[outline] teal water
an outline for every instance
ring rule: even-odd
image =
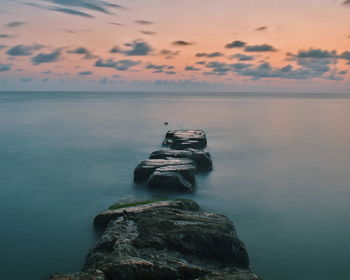
[[[240,237],[247,245],[254,271],[267,280],[347,280],[350,270],[348,264],[350,248],[350,128],[350,99],[345,95],[322,94],[312,95],[245,94],[145,93],[28,93],[1,92],[0,100],[0,280],[27,280],[42,279],[55,272],[66,272],[79,270],[89,249],[96,240],[91,221],[95,215],[120,199],[132,197],[148,197],[148,192],[132,185],[132,172],[137,163],[159,147],[166,129],[197,128],[206,130],[215,168],[209,175],[199,175],[197,192],[191,196],[206,210],[225,214],[233,220]],[[168,128],[163,125],[164,121],[170,122]]]

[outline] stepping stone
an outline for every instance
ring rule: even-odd
[[[193,149],[185,150],[177,150],[163,149],[154,152],[150,155],[150,159],[157,159],[178,158],[187,158],[192,160],[196,163],[198,170],[212,170],[212,161],[209,152],[205,151],[197,150]]]
[[[149,188],[154,189],[174,191],[192,191],[195,183],[195,178],[196,170],[195,166],[191,165],[176,165],[174,166],[169,166],[157,168],[154,172],[149,178],[147,184]]]
[[[153,173],[157,169],[161,167],[177,166],[178,165],[187,166],[189,170],[191,170],[196,167],[194,161],[190,159],[186,158],[170,158],[166,159],[151,159],[142,161],[135,169],[134,172],[134,182],[138,183],[142,183],[147,181],[148,179]]]
[[[165,139],[162,145],[169,146],[173,149],[181,150],[186,149],[194,148],[195,149],[204,149],[207,145],[207,141],[205,132],[202,130],[172,130],[167,132]]]

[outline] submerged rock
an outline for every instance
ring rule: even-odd
[[[165,139],[162,145],[169,146],[173,149],[181,150],[186,149],[194,148],[195,149],[204,149],[207,145],[207,141],[205,132],[202,130],[172,130],[167,132]]]
[[[212,160],[210,155],[209,152],[205,151],[192,149],[184,150],[161,149],[154,152],[150,155],[150,159],[165,159],[170,157],[173,158],[187,158],[193,160],[196,164],[198,170],[212,170],[213,164],[212,165]]]
[[[177,166],[181,165],[182,166],[188,166],[189,169],[195,168],[195,164],[193,160],[185,158],[169,158],[165,159],[151,159],[142,161],[135,169],[134,172],[134,182],[138,183],[142,183],[147,181],[148,179],[156,170],[157,169],[162,167]]]

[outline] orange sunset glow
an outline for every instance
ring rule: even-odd
[[[276,90],[293,91],[324,91],[347,92],[349,87],[350,47],[350,28],[349,24],[350,2],[342,0],[295,1],[225,0],[214,1],[204,0],[153,0],[113,1],[85,0],[44,0],[12,1],[2,0],[0,8],[1,23],[0,30],[0,86],[5,90],[41,89],[62,90],[68,89],[81,90],[134,90],[147,89],[174,90],[202,90],[211,89],[229,91],[272,91]]]

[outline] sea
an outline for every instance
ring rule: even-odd
[[[250,257],[252,270],[265,280],[343,280],[349,278],[350,223],[350,95],[330,93],[225,93],[147,92],[0,92],[0,280],[41,280],[56,272],[73,272],[81,269],[86,255],[99,236],[92,224],[94,216],[119,200],[150,198],[152,194],[147,189],[133,184],[133,171],[137,164],[159,148],[167,129],[204,129],[208,138],[208,149],[212,155],[214,171],[197,175],[197,187],[193,194],[179,194],[170,196],[191,198],[199,203],[203,210],[227,215],[233,222],[240,238],[246,245]]]

